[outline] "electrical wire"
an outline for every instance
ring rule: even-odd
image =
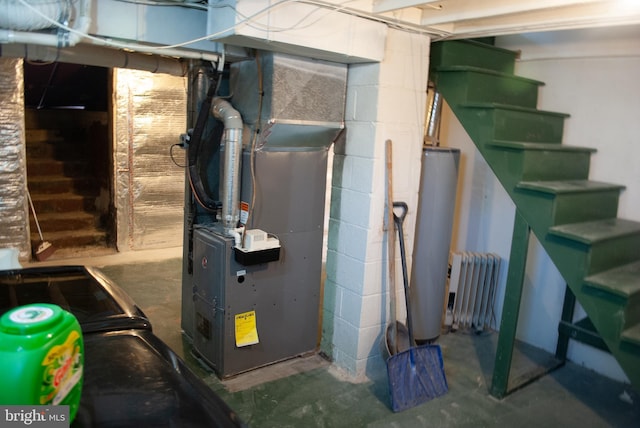
[[[257,69],[258,91],[258,115],[250,149],[250,171],[252,186],[252,191],[251,202],[249,208],[245,225],[249,226],[249,222],[253,215],[256,200],[257,188],[257,184],[255,166],[255,149],[258,135],[260,131],[260,126],[262,115],[262,110],[264,93],[263,84],[263,76],[261,62],[261,58],[259,52],[256,52],[255,58]],[[245,246],[244,240],[245,234],[242,235],[242,246]]]
[[[187,167],[186,163],[185,165],[180,165],[175,159],[173,153],[173,148],[177,146],[183,148],[183,145],[180,143],[174,143],[176,144],[172,144],[169,148],[169,153],[171,161],[177,166],[181,168],[185,168]]]

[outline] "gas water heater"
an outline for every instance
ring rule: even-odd
[[[321,285],[323,230],[328,149],[343,127],[347,69],[345,65],[260,51],[255,58],[230,64],[228,78],[229,98],[216,97],[212,88],[200,105],[211,109],[215,129],[209,133],[213,139],[201,137],[207,133],[197,129],[200,146],[210,145],[209,155],[199,158],[198,153],[207,153],[201,146],[190,156],[190,174],[185,207],[185,229],[182,295],[182,330],[192,340],[194,353],[214,369],[219,377],[225,378],[262,366],[315,351],[318,343]],[[210,194],[219,195],[220,203],[210,202],[217,198]]]

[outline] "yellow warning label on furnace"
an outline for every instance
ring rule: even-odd
[[[235,339],[237,347],[241,347],[259,343],[259,340],[256,325],[256,315],[255,311],[251,311],[235,315]]]

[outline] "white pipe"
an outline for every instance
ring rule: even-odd
[[[234,238],[235,246],[239,248],[242,248],[242,236],[244,232],[244,226],[240,227],[229,230],[229,234]]]
[[[225,154],[222,193],[222,222],[225,233],[231,235],[231,230],[236,228],[239,218],[239,193],[240,173],[242,153],[242,133],[243,125],[241,116],[239,112],[233,108],[229,102],[221,98],[214,98],[211,109],[213,116],[224,123],[224,131],[223,140],[225,147]]]

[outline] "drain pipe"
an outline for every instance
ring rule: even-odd
[[[233,236],[233,232],[236,228],[239,220],[239,193],[240,173],[242,154],[242,136],[243,124],[241,116],[239,112],[233,108],[229,102],[221,98],[214,98],[212,105],[211,112],[215,118],[223,122],[224,126],[224,132],[222,140],[224,145],[224,167],[222,189],[222,220],[224,232],[229,236]]]
[[[60,48],[74,46],[82,39],[89,29],[91,21],[90,15],[91,11],[91,0],[81,0],[78,10],[78,14],[71,32],[59,30],[58,34],[44,34],[25,31],[15,31],[11,29],[0,29],[0,43],[19,43],[52,46]],[[15,16],[11,17],[14,22],[5,24],[15,28],[23,28],[26,26],[32,29],[47,28],[40,22],[29,23],[30,16],[21,9],[13,12]],[[49,7],[54,9],[54,11],[48,10],[49,13],[59,14],[63,11],[55,11],[56,7],[61,8],[63,3],[59,2]],[[53,27],[54,23],[49,23],[48,27]],[[41,11],[37,11],[45,16],[47,15]],[[20,23],[21,19],[27,23]],[[36,10],[33,6],[28,6]],[[19,13],[23,13],[22,17]]]

